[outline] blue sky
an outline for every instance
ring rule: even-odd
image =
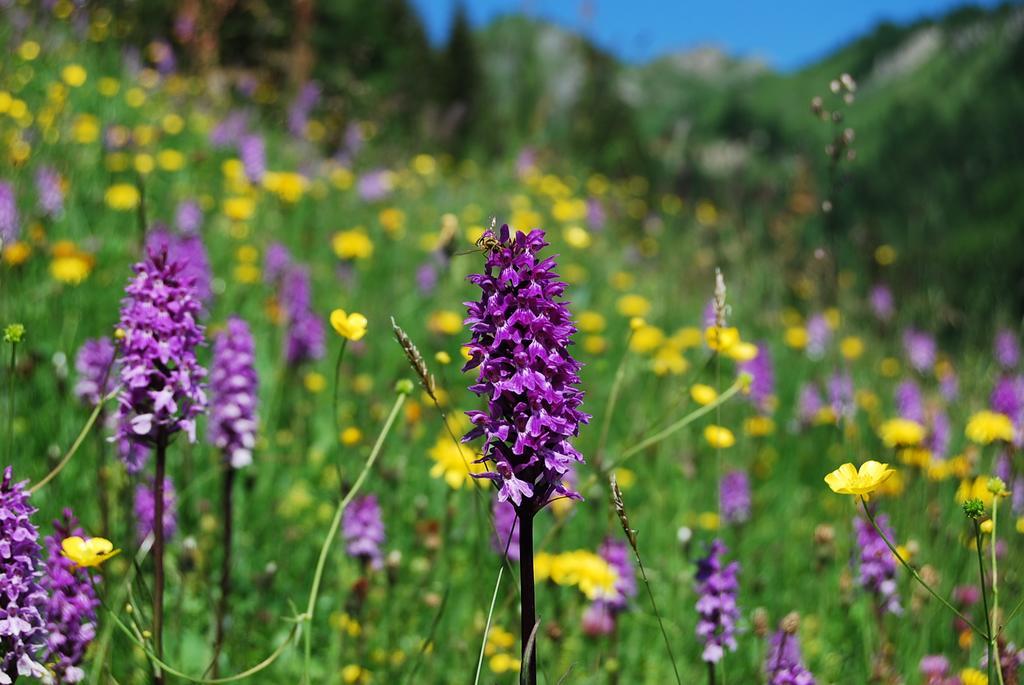
[[[704,45],[715,45],[734,55],[760,58],[776,68],[784,70],[794,69],[813,61],[884,20],[906,23],[922,17],[937,16],[965,3],[952,0],[717,0],[712,1],[678,0],[464,0],[474,26],[483,24],[502,14],[521,12],[551,20],[565,27],[584,33],[622,58],[632,61],[644,61],[663,54]],[[411,0],[422,14],[432,40],[441,42],[447,34],[451,16],[459,0]],[[973,4],[996,7],[998,0],[980,0]]]

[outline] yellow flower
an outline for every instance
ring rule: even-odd
[[[64,539],[61,544],[62,554],[81,568],[100,566],[103,562],[119,553],[119,549],[114,549],[112,543],[105,538],[97,537],[86,539],[79,536],[73,536]]]
[[[604,337],[597,335],[589,335],[584,337],[583,342],[583,349],[587,354],[596,355],[603,354],[607,349],[607,342]]]
[[[432,332],[450,335],[458,334],[462,329],[462,325],[463,317],[456,312],[451,310],[438,310],[431,314],[428,321],[428,327]]]
[[[805,327],[799,326],[790,326],[785,330],[784,337],[784,341],[786,345],[794,349],[804,349],[808,343],[808,333]]]
[[[663,343],[665,338],[664,333],[660,328],[647,324],[645,324],[634,330],[629,342],[630,349],[641,354],[646,354],[652,352],[660,347]]]
[[[250,263],[240,263],[235,266],[233,273],[235,281],[241,284],[254,284],[259,282],[261,274],[259,267]]]
[[[300,174],[293,172],[271,172],[265,174],[263,180],[263,187],[274,194],[284,202],[292,204],[297,203],[302,197],[308,185],[306,178]]]
[[[439,364],[446,365],[450,364],[452,360],[450,355],[448,352],[441,350],[443,351],[438,351],[435,355],[435,359]]]
[[[474,463],[478,457],[469,447],[462,448],[453,441],[450,436],[445,433],[441,435],[427,453],[434,462],[429,474],[433,478],[443,478],[449,487],[459,491],[463,486],[471,484],[481,488],[487,487],[490,483],[485,479],[474,478],[471,474],[479,474],[487,470],[484,464]]]
[[[661,376],[670,375],[681,375],[687,371],[689,364],[681,352],[670,346],[664,346],[657,351],[651,362],[652,369],[656,375]]]
[[[697,526],[703,530],[712,531],[717,530],[720,526],[720,517],[718,512],[701,512],[697,517]]]
[[[888,479],[896,472],[887,465],[874,460],[869,460],[861,465],[858,471],[851,463],[847,463],[825,476],[824,480],[835,493],[842,494],[861,495],[866,499]]]
[[[169,134],[174,135],[178,134],[184,129],[185,121],[181,116],[175,113],[168,113],[162,118],[161,125],[164,131]]]
[[[586,310],[577,314],[577,326],[581,332],[591,334],[597,334],[603,332],[606,326],[606,322],[605,318],[601,313],[591,310]]]
[[[926,431],[922,425],[914,421],[903,418],[895,418],[886,421],[879,426],[878,431],[879,436],[883,443],[890,448],[916,446],[924,439]]]
[[[361,666],[354,664],[349,664],[342,668],[341,674],[343,682],[347,685],[360,685],[370,682],[370,672]]]
[[[854,336],[850,336],[843,339],[840,343],[840,352],[845,359],[853,361],[857,359],[863,354],[864,348],[864,344],[861,338]]]
[[[994,499],[993,493],[989,491],[988,486],[989,476],[982,475],[975,478],[973,481],[968,479],[962,480],[955,495],[955,499],[958,504],[963,504],[970,499],[977,499],[982,501],[986,508],[992,506]]]
[[[735,443],[735,438],[732,432],[727,428],[716,425],[709,425],[704,430],[704,437],[711,446],[717,449],[732,447]]]
[[[36,59],[40,53],[40,46],[38,42],[31,40],[26,40],[19,45],[17,51],[20,58],[25,61],[32,61]]]
[[[488,663],[491,670],[497,674],[502,674],[508,672],[518,672],[520,668],[520,660],[506,653],[499,653],[491,657]]]
[[[362,439],[362,431],[357,427],[351,427],[351,426],[344,429],[339,435],[339,439],[342,444],[346,446],[353,446],[359,443]]]
[[[255,204],[252,198],[246,197],[238,196],[236,197],[230,197],[225,199],[223,205],[224,214],[229,218],[235,221],[245,221],[252,217],[255,208]]]
[[[764,416],[754,416],[747,419],[744,423],[745,432],[752,437],[764,437],[774,433],[775,427],[774,421],[770,417]]]
[[[643,317],[650,311],[651,305],[649,301],[641,295],[637,294],[626,294],[619,298],[617,304],[617,308],[620,314],[629,317]]]
[[[16,241],[3,247],[2,257],[4,262],[10,266],[18,266],[25,262],[31,254],[31,248],[26,242],[20,241]]]
[[[332,239],[332,247],[338,259],[365,259],[372,256],[374,248],[373,242],[361,228],[336,232]]]
[[[720,328],[716,326],[710,326],[705,331],[705,341],[709,349],[728,353],[732,348],[740,343],[740,335],[738,329],[734,327],[726,327]]]
[[[892,357],[887,357],[880,361],[879,371],[885,378],[894,378],[900,373],[900,362],[896,359]]]
[[[305,388],[310,392],[314,394],[319,394],[326,388],[327,382],[325,378],[322,374],[315,372],[310,372],[305,375],[303,380]]]
[[[891,245],[883,244],[876,248],[874,255],[876,261],[879,265],[886,266],[890,265],[896,260],[896,251]]]
[[[568,227],[562,232],[566,243],[570,246],[577,249],[585,249],[591,246],[592,241],[590,233],[585,229],[577,225]]]
[[[972,668],[966,668],[960,671],[959,676],[962,685],[988,685],[988,677],[979,670]]]
[[[94,265],[94,258],[89,254],[75,250],[72,254],[55,256],[50,265],[50,272],[52,277],[59,282],[71,285],[77,285],[86,279],[90,274]]]
[[[155,166],[154,158],[150,155],[145,153],[140,153],[135,156],[134,161],[134,167],[137,172],[142,175],[146,175],[152,172]]]
[[[697,403],[703,406],[709,404],[717,399],[718,395],[717,391],[712,387],[705,384],[694,384],[690,389],[691,398]]]
[[[86,144],[94,142],[98,139],[100,128],[99,121],[95,116],[88,114],[81,114],[77,116],[72,125],[72,136],[75,141],[81,144]]]
[[[365,316],[359,313],[354,313],[348,314],[342,309],[334,309],[330,315],[330,323],[333,329],[341,336],[349,340],[358,341],[365,335],[368,322]]]
[[[183,168],[185,164],[185,156],[180,151],[172,149],[165,149],[157,153],[157,163],[162,170],[167,171],[177,171]]]
[[[378,217],[380,223],[382,227],[387,233],[393,237],[401,237],[405,228],[406,215],[401,209],[390,207],[380,211]]]
[[[740,362],[745,362],[750,361],[757,357],[758,353],[758,349],[756,345],[748,342],[741,341],[724,350],[727,355],[734,360]]]
[[[118,183],[110,186],[106,191],[105,196],[105,203],[112,209],[118,211],[130,211],[135,209],[138,205],[140,201],[140,195],[138,190],[135,185],[128,183]]]
[[[62,80],[69,86],[75,88],[79,87],[84,84],[87,78],[87,72],[80,64],[69,64],[62,69],[61,74]]]
[[[996,441],[1009,442],[1013,440],[1014,434],[1013,426],[1009,416],[988,410],[983,410],[971,416],[965,430],[966,437],[977,444],[986,445]]]

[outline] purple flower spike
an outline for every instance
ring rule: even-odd
[[[0,242],[7,244],[17,239],[20,232],[19,218],[14,188],[10,183],[0,181]]]
[[[878,320],[884,322],[891,320],[895,313],[894,300],[891,290],[886,285],[877,285],[871,291],[869,298],[870,304],[872,311]]]
[[[879,610],[898,615],[903,614],[897,591],[896,572],[897,562],[885,542],[868,520],[858,516],[854,520],[854,526],[860,551],[858,584],[874,596]],[[879,527],[884,533],[886,538],[891,541],[895,539],[886,514],[877,514],[875,519]]]
[[[766,674],[769,678],[769,685],[815,685],[815,678],[806,668],[803,663],[799,639],[797,635],[788,633],[783,630],[779,630],[773,634],[765,660],[764,669]]]
[[[154,525],[156,517],[154,491],[154,483],[151,481],[137,486],[134,497],[134,512],[136,519],[136,530],[137,538],[140,543],[147,537],[154,532]],[[163,528],[165,540],[171,540],[177,528],[176,503],[176,494],[173,483],[169,477],[164,478],[164,497]]]
[[[193,280],[187,277],[183,263],[169,259],[166,252],[149,254],[146,260],[135,265],[136,276],[129,282],[122,304],[120,327],[124,334],[121,353],[118,438],[122,443],[135,443],[148,446],[166,440],[179,431],[183,431],[192,443],[196,438],[196,418],[206,410],[206,397],[203,382],[206,372],[196,359],[195,350],[203,341],[203,328],[196,320],[201,305],[195,294]],[[131,469],[142,465],[126,461],[126,465]]]
[[[45,609],[47,635],[44,661],[53,669],[57,683],[79,683],[85,678],[85,672],[80,666],[84,658],[86,650],[96,635],[96,610],[100,604],[86,570],[77,567],[75,563],[63,555],[61,544],[64,539],[71,536],[86,537],[70,510],[65,510],[62,519],[54,521],[55,534],[45,539],[48,555],[43,584],[49,595]]]
[[[44,642],[46,634],[43,615],[46,607],[46,593],[39,581],[42,569],[38,531],[30,519],[36,510],[29,504],[24,482],[14,483],[12,467],[7,466],[0,481],[0,683],[13,683],[19,676],[42,677],[47,673],[34,657]]]
[[[723,475],[719,488],[719,498],[723,521],[728,524],[742,524],[749,520],[751,511],[751,496],[749,479],[745,471],[735,470]]]
[[[249,134],[242,137],[239,143],[239,156],[248,180],[252,183],[257,184],[261,183],[266,173],[266,157],[264,140],[259,134]]]
[[[924,424],[925,420],[925,412],[922,394],[919,386],[914,380],[908,379],[898,384],[894,392],[894,398],[897,412],[900,417]]]
[[[209,436],[210,442],[219,448],[233,468],[241,468],[250,465],[258,427],[257,408],[258,379],[254,365],[254,342],[249,326],[242,318],[233,317],[228,320],[226,329],[215,338],[211,376],[212,400],[210,414]]]
[[[370,494],[354,499],[346,510],[342,522],[343,536],[346,541],[346,549],[349,555],[368,563],[375,569],[382,568],[383,558],[381,547],[385,541],[385,531],[379,504],[376,495]]]
[[[179,203],[176,209],[175,220],[176,227],[181,234],[185,236],[193,236],[198,235],[202,226],[203,218],[203,213],[201,208],[197,202],[193,200],[186,200]]]
[[[1020,346],[1016,334],[1010,330],[1001,330],[996,336],[994,344],[994,352],[997,363],[1005,370],[1011,370],[1015,368],[1019,362],[1020,358]]]
[[[920,373],[925,373],[934,366],[937,356],[937,347],[935,339],[926,333],[915,329],[908,329],[903,335],[903,343],[906,355],[911,366]]]
[[[208,302],[212,294],[211,284],[212,274],[206,249],[201,237],[198,233],[183,235],[172,234],[162,226],[149,231],[146,242],[147,253],[154,254],[166,251],[170,261],[180,262],[183,266],[183,275],[193,283],[192,288],[194,295],[204,303]]]
[[[479,369],[478,381],[468,389],[488,400],[487,410],[466,412],[474,427],[464,436],[463,442],[485,436],[482,461],[492,462],[495,470],[480,475],[494,480],[499,486],[498,498],[532,514],[556,496],[580,497],[562,482],[571,465],[584,459],[570,442],[590,416],[578,410],[584,395],[578,388],[580,365],[568,350],[575,329],[568,308],[561,300],[566,284],[557,279],[554,258],[538,259],[537,255],[546,245],[543,231],[517,232],[513,240],[508,225],[503,225],[497,237],[489,231],[484,237],[497,238],[501,244],[488,252],[484,273],[469,276],[469,280],[483,291],[479,302],[467,302],[468,314],[465,323],[473,333],[468,346],[470,359],[462,370]]]
[[[57,218],[63,213],[64,199],[64,194],[60,175],[52,167],[40,167],[37,171],[35,177],[39,208],[43,215],[50,218]]]
[[[73,390],[76,397],[88,406],[95,407],[114,387],[119,372],[114,368],[115,346],[109,338],[87,339],[79,349],[76,357],[75,366],[78,378]]]
[[[726,650],[735,651],[737,647],[735,638],[736,626],[740,613],[737,603],[739,563],[735,561],[723,566],[723,558],[727,551],[725,544],[715,538],[709,547],[707,556],[699,561],[695,580],[699,597],[696,607],[699,617],[695,635],[706,644],[702,653],[702,660],[709,663],[717,663],[723,658]]]
[[[756,357],[750,361],[744,362],[740,365],[740,371],[751,374],[752,378],[749,388],[749,401],[761,412],[766,414],[771,412],[775,389],[774,370],[770,351],[764,343],[757,343],[758,352]]]
[[[312,310],[312,298],[309,271],[304,265],[292,265],[285,275],[282,286],[282,296],[288,327],[285,351],[288,364],[292,366],[322,358],[325,352],[326,338],[325,330],[321,317]]]

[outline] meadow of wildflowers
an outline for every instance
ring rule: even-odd
[[[320,85],[178,67],[174,44],[159,39],[131,49],[128,23],[111,3],[0,3],[0,379],[0,683],[687,683],[1016,685],[1024,674],[1024,375],[1021,322],[1010,301],[963,319],[929,309],[929,287],[892,244],[844,223],[842,171],[857,161],[846,117],[861,97],[854,77],[839,74],[812,103],[793,99],[808,128],[830,127],[822,178],[794,171],[783,198],[745,215],[737,199],[631,173],[616,176],[532,146],[485,162],[413,146],[390,154],[385,122],[339,113]],[[837,248],[845,231],[861,242]]]

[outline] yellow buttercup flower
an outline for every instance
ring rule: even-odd
[[[295,172],[270,172],[266,173],[263,179],[263,187],[276,195],[283,201],[290,204],[297,203],[302,197],[309,183],[304,176]]]
[[[135,185],[128,183],[116,183],[107,189],[105,195],[105,203],[112,209],[118,211],[130,211],[135,209],[138,205],[140,201],[140,194]]]
[[[630,349],[640,354],[645,354],[653,352],[662,346],[665,338],[664,333],[660,328],[646,323],[634,330],[629,342]]]
[[[488,663],[491,670],[497,674],[503,674],[507,672],[518,672],[520,669],[520,659],[505,653],[499,653],[491,657]]]
[[[467,447],[460,448],[447,433],[442,433],[428,452],[429,457],[435,462],[429,473],[432,478],[443,478],[449,487],[457,491],[468,485],[475,485],[481,488],[489,487],[488,479],[475,478],[470,474],[479,474],[488,470],[483,463],[474,463],[480,456]]]
[[[340,432],[339,439],[342,444],[346,446],[353,446],[359,443],[362,439],[363,435],[361,430],[357,427],[349,426]]]
[[[432,313],[429,318],[427,323],[430,330],[434,332],[450,335],[454,335],[460,332],[462,328],[463,317],[455,311],[449,310],[439,310]]]
[[[809,337],[807,329],[801,326],[790,326],[785,330],[784,337],[784,341],[787,346],[796,349],[803,349],[807,346]]]
[[[229,218],[236,221],[245,221],[252,217],[255,208],[255,204],[252,198],[239,196],[226,198],[223,203],[223,210],[225,215]]]
[[[722,426],[714,425],[709,425],[704,430],[704,437],[711,446],[717,449],[732,447],[735,443],[735,437],[731,430]]]
[[[360,340],[365,335],[367,327],[368,321],[364,315],[354,312],[350,314],[346,313],[344,309],[334,309],[330,315],[330,323],[333,329],[341,336],[349,340],[356,341]]]
[[[55,256],[50,265],[51,276],[57,281],[70,285],[77,285],[86,279],[92,271],[95,261],[92,255],[75,250],[71,255]]]
[[[824,480],[835,493],[842,494],[860,495],[866,499],[888,479],[897,473],[886,464],[873,460],[869,460],[861,465],[859,469],[855,468],[852,463],[845,463],[837,469],[825,476]]]
[[[987,410],[983,410],[971,416],[965,430],[966,437],[977,444],[986,445],[996,441],[1009,442],[1013,440],[1014,434],[1013,425],[1009,417],[1003,414]]]
[[[764,437],[772,434],[775,429],[775,422],[769,417],[760,415],[748,418],[744,423],[745,432],[752,437]]]
[[[601,313],[591,310],[585,310],[577,315],[576,323],[579,330],[584,333],[593,334],[598,334],[603,332],[606,326],[606,322],[605,318]]]
[[[645,317],[650,310],[651,306],[650,302],[644,297],[638,294],[627,294],[619,298],[617,304],[617,308],[620,314],[629,317]]]
[[[890,448],[916,446],[924,439],[926,431],[922,425],[914,421],[903,418],[896,418],[885,421],[879,428],[878,433],[880,438],[885,445]]]
[[[727,355],[734,360],[740,362],[747,362],[752,360],[757,357],[759,350],[755,344],[743,341],[739,342],[724,350]]]
[[[989,681],[987,676],[977,669],[971,668],[966,668],[960,671],[959,676],[962,685],[988,685]]]
[[[740,343],[740,335],[738,329],[734,327],[724,327],[710,326],[705,331],[705,341],[709,349],[728,353],[732,348]]]
[[[86,539],[79,536],[73,536],[64,539],[61,544],[62,554],[81,568],[100,566],[103,562],[119,553],[121,549],[114,549],[113,545],[108,539],[97,537]]]
[[[62,80],[69,86],[75,88],[79,87],[84,84],[87,78],[87,71],[80,64],[69,64],[62,69],[61,74]]]
[[[857,359],[863,354],[864,348],[864,344],[861,338],[854,336],[850,336],[843,339],[840,343],[840,352],[845,359],[852,361]]]
[[[689,364],[680,351],[670,346],[662,346],[655,354],[651,362],[651,367],[655,374],[659,376],[672,375],[681,375],[687,371]]]
[[[360,227],[355,229],[337,232],[332,239],[332,247],[338,259],[365,259],[372,256],[374,248],[372,240]]]
[[[31,248],[28,243],[21,241],[16,241],[3,247],[2,258],[4,262],[10,266],[17,266],[22,264],[28,259],[31,254]]]
[[[317,394],[322,392],[326,389],[327,383],[326,379],[322,374],[312,371],[306,374],[303,379],[304,386],[310,393]]]
[[[705,384],[694,384],[690,389],[690,397],[696,402],[701,405],[705,405],[709,404],[717,399],[718,395],[717,391],[712,387]]]

